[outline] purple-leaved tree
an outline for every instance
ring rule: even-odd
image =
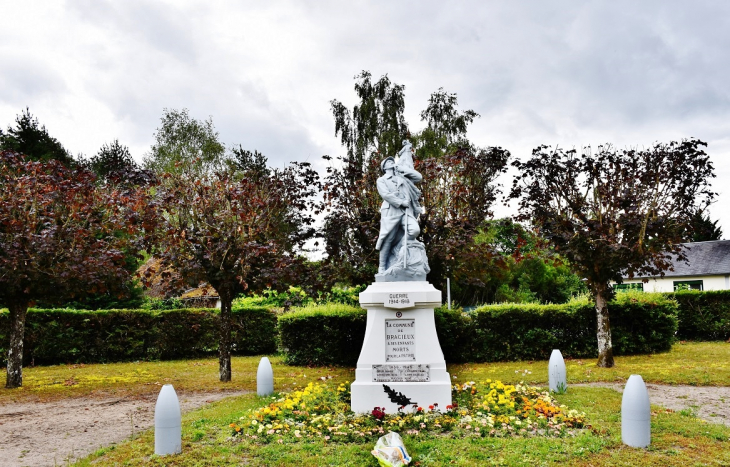
[[[10,313],[10,340],[8,349],[6,388],[22,386],[23,338],[28,307],[38,299],[48,303],[56,303],[97,293],[124,294],[132,274],[126,264],[124,251],[141,251],[142,230],[153,226],[147,207],[146,192],[142,189],[111,187],[99,187],[92,172],[82,169],[71,170],[55,160],[35,163],[12,151],[1,151],[0,156],[0,304],[7,306]]]
[[[179,163],[175,172],[161,174],[155,202],[158,215],[158,231],[148,239],[153,255],[161,260],[161,269],[171,268],[179,274],[180,281],[194,287],[206,281],[215,289],[221,300],[219,328],[219,365],[220,381],[231,381],[231,327],[232,301],[239,293],[257,291],[270,287],[276,289],[290,285],[296,266],[303,262],[296,252],[314,233],[312,217],[319,208],[315,197],[320,192],[318,174],[306,163],[294,163],[282,170],[270,169],[249,159],[254,155],[244,151],[238,154],[246,160],[217,171],[200,171],[199,161]]]
[[[576,273],[585,279],[587,287],[594,298],[597,318],[598,367],[614,366],[608,303],[613,296],[612,281],[620,283],[623,277],[658,276],[671,267],[673,256],[686,260],[682,245],[683,236],[691,224],[693,214],[707,206],[715,196],[709,184],[714,172],[713,166],[703,148],[707,144],[695,139],[680,142],[658,143],[651,148],[618,150],[610,146],[599,146],[597,152],[554,149],[544,145],[534,149],[531,158],[525,162],[516,161],[512,164],[519,170],[509,197],[519,200],[520,220],[532,222],[538,233],[553,244],[556,250],[572,264]]]

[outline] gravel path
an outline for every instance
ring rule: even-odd
[[[0,466],[59,466],[83,457],[102,447],[108,446],[128,439],[135,434],[154,427],[154,411],[157,394],[132,398],[79,398],[48,402],[13,403],[0,406]],[[186,412],[226,397],[240,395],[246,392],[216,392],[204,393],[178,394],[182,411]]]
[[[730,426],[730,387],[694,386],[675,386],[651,384],[646,384],[651,404],[660,406],[677,411],[684,410],[692,410],[697,417],[715,423],[721,423]],[[621,393],[623,392],[624,384],[604,383],[591,383],[584,386],[598,386],[611,388]]]

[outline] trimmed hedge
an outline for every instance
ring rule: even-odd
[[[23,362],[40,364],[193,358],[217,354],[217,310],[206,309],[150,310],[110,310],[88,311],[57,309],[31,309],[28,314]],[[435,310],[436,329],[447,362],[478,362],[547,359],[553,348],[560,348],[565,357],[587,358],[596,357],[596,317],[592,303],[584,298],[561,305],[505,304],[484,306],[468,314],[443,307]],[[233,353],[237,355],[256,355],[275,353],[279,338],[287,363],[297,365],[356,365],[366,330],[366,310],[340,303],[296,309],[277,318],[274,312],[262,307],[238,308],[233,310]],[[691,340],[724,340],[730,337],[730,291],[704,292],[684,291],[671,294],[621,293],[609,304],[614,352],[616,356],[669,350],[676,337]],[[8,311],[0,309],[0,358],[5,359],[8,336]]]
[[[559,348],[564,357],[597,357],[596,330],[596,315],[593,303],[584,298],[561,305],[498,304],[481,307],[471,314],[473,335],[470,355],[453,355],[451,361],[466,361],[477,362],[548,359],[553,348]],[[674,342],[678,324],[677,317],[677,303],[661,294],[635,294],[623,293],[609,304],[610,322],[614,355],[625,355],[668,351]]]
[[[677,337],[684,340],[726,340],[730,338],[730,289],[720,291],[684,291],[666,294],[669,297],[677,301],[679,305],[679,329]]]
[[[437,334],[447,362],[483,362],[517,360],[548,359],[553,348],[560,348],[565,357],[597,357],[596,330],[596,317],[593,305],[586,298],[561,305],[504,304],[485,306],[469,314],[443,307],[435,310]],[[366,311],[359,308],[341,305],[307,307],[279,317],[279,329],[287,363],[295,365],[356,365],[366,329]],[[621,294],[610,306],[613,345],[615,354],[620,355],[666,351],[671,348],[677,328],[677,303],[660,294]]]
[[[160,311],[134,310],[100,310],[96,311],[63,309],[30,309],[27,316],[24,344],[24,363],[46,364],[80,362],[87,363],[158,359],[164,360],[200,357],[217,353],[218,341],[218,311],[209,309],[184,309]],[[233,309],[232,351],[236,355],[256,355],[276,352],[276,314],[265,308]],[[8,340],[9,317],[6,309],[0,312],[0,358],[6,359]]]
[[[363,344],[366,327],[366,310],[348,305],[340,304],[323,305],[306,307],[281,315],[278,322],[281,344],[285,354],[285,361],[292,365],[339,365],[352,366],[356,364]]]

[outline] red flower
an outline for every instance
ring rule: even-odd
[[[429,410],[434,410],[435,406],[436,405],[430,405],[429,408]]]
[[[377,420],[381,420],[384,418],[385,414],[385,408],[383,407],[375,407],[371,413],[373,417],[377,419]]]

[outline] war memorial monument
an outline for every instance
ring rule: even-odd
[[[426,410],[431,406],[444,411],[451,402],[451,382],[436,331],[434,309],[441,306],[441,292],[425,280],[430,270],[424,245],[416,239],[420,232],[418,217],[422,212],[420,204],[421,192],[417,185],[422,181],[422,175],[414,169],[412,145],[404,140],[404,145],[396,157],[386,157],[381,164],[382,175],[377,182],[377,190],[382,198],[380,231],[376,246],[379,251],[379,269],[372,284],[359,297],[361,306],[367,310],[367,326],[362,349],[357,363],[356,378],[351,387],[352,411],[357,412],[370,412],[376,407],[385,408],[387,413],[395,413],[400,407],[416,405]]]

